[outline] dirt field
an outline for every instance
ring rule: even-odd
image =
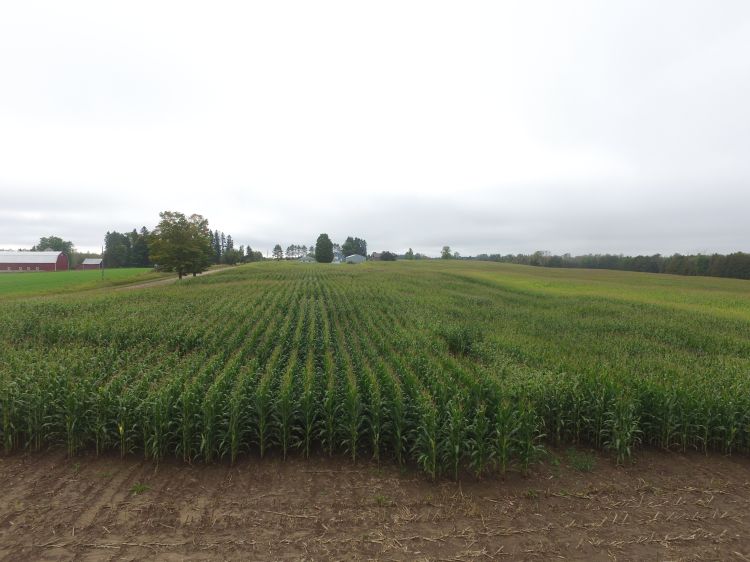
[[[591,473],[576,470],[563,450],[527,478],[512,474],[503,480],[429,483],[413,471],[367,464],[354,465],[343,459],[246,460],[237,465],[192,466],[169,461],[158,466],[135,458],[66,458],[63,452],[0,457],[0,559],[7,560],[505,560],[750,560],[750,459],[640,452],[637,464],[621,470],[599,456]]]

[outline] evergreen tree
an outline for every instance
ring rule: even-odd
[[[225,253],[223,257],[224,263],[230,265],[234,265],[240,262],[243,258],[243,254],[238,250],[231,248],[233,249],[228,249]]]
[[[326,233],[322,233],[318,238],[315,245],[315,258],[317,262],[324,263],[331,263],[333,260],[333,244],[332,242]]]
[[[148,267],[150,264],[150,260],[148,242],[150,234],[147,228],[143,226],[137,236],[135,242],[132,247],[133,260],[131,265],[135,267]]]
[[[214,263],[220,263],[222,254],[221,241],[220,236],[218,230],[215,230],[213,234],[213,255],[214,253],[213,259]]]
[[[104,260],[104,266],[108,268],[127,267],[130,261],[130,239],[127,235],[115,231],[111,232],[107,232],[105,236],[105,244],[103,260]]]
[[[274,259],[279,260],[283,259],[283,252],[282,248],[280,244],[276,244],[273,249],[273,253],[272,254]]]

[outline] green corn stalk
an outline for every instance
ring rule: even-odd
[[[677,410],[677,397],[673,388],[664,391],[662,402],[656,413],[659,416],[661,424],[661,439],[660,446],[664,449],[668,450],[672,447],[674,440],[674,435],[679,431],[679,413]]]
[[[300,401],[302,432],[301,440],[305,458],[309,458],[317,420],[317,416],[316,412],[317,402],[315,382],[316,374],[314,358],[313,354],[309,354],[305,366],[305,373]]]
[[[491,431],[490,420],[487,414],[485,403],[479,403],[476,408],[473,420],[468,430],[468,436],[466,444],[469,458],[469,466],[475,477],[480,478],[484,475],[493,459],[493,449],[491,443]]]
[[[362,421],[362,415],[363,409],[356,378],[350,367],[346,373],[346,385],[344,391],[344,399],[343,408],[344,416],[342,432],[346,437],[342,442],[352,457],[352,461],[356,461],[356,456],[359,440],[360,428]]]
[[[738,422],[738,418],[736,404],[734,397],[725,396],[725,400],[723,406],[721,416],[721,424],[718,428],[721,436],[721,449],[724,455],[731,455],[735,447],[740,430],[740,426]]]
[[[293,395],[294,369],[295,365],[291,364],[287,370],[281,382],[281,386],[275,409],[277,416],[277,421],[284,460],[286,459],[288,449],[291,443],[295,411],[294,399]]]
[[[229,402],[227,428],[227,437],[229,441],[229,447],[230,461],[233,466],[236,461],[247,433],[249,413],[253,399],[253,392],[256,370],[256,365],[252,363],[241,368],[231,396]]]
[[[463,450],[466,431],[466,422],[463,402],[461,396],[454,396],[446,405],[447,414],[446,421],[441,438],[441,456],[445,465],[449,467],[454,480],[458,481],[459,470],[463,455]]]
[[[502,399],[497,408],[494,423],[494,441],[495,451],[494,456],[500,473],[504,474],[508,468],[513,454],[513,448],[516,434],[518,430],[517,413],[511,402],[506,399]]]
[[[370,370],[370,389],[369,410],[368,423],[370,430],[371,444],[373,452],[373,459],[380,464],[381,448],[381,438],[383,433],[384,423],[384,414],[385,406],[379,383],[374,375]]]
[[[333,450],[335,442],[337,419],[337,393],[336,382],[332,359],[329,351],[326,355],[325,370],[325,374],[326,386],[324,391],[323,404],[323,417],[324,423],[321,436],[329,456],[333,455]]]
[[[407,434],[406,428],[407,424],[403,392],[401,387],[397,380],[394,380],[394,385],[392,388],[393,393],[391,398],[389,411],[392,422],[392,444],[395,457],[399,465],[404,464],[404,445]]]
[[[256,418],[255,423],[256,437],[259,448],[261,459],[265,454],[268,446],[269,434],[269,428],[271,421],[272,398],[271,391],[272,371],[266,370],[261,379],[255,395],[254,411]]]
[[[416,430],[415,443],[415,450],[418,464],[431,480],[436,480],[438,473],[438,416],[437,409],[429,394],[423,391],[419,396],[419,400],[417,404],[417,411],[419,419],[419,425]]]
[[[304,362],[304,369],[300,402],[300,410],[301,432],[300,443],[303,449],[305,458],[309,458],[317,422],[317,407],[318,397],[316,381],[319,370],[316,351],[319,332],[319,318],[318,309],[312,300],[310,306],[308,331],[307,336],[307,349]]]
[[[13,421],[13,400],[12,387],[11,383],[6,380],[0,379],[0,410],[2,414],[2,431],[3,445],[5,453],[9,454],[13,451],[15,443],[15,427]]]
[[[611,402],[609,386],[598,378],[587,380],[588,388],[588,409],[591,413],[591,419],[592,425],[590,433],[592,435],[594,447],[598,449],[602,447],[602,438]]]
[[[543,436],[539,431],[540,421],[532,406],[528,400],[522,400],[518,406],[516,418],[516,427],[514,433],[513,448],[518,456],[518,460],[521,471],[525,477],[528,473],[530,465],[538,458],[543,451],[543,446],[539,443]]]
[[[200,445],[199,449],[203,456],[205,462],[209,463],[212,461],[217,448],[218,432],[217,422],[222,418],[222,410],[226,403],[221,391],[221,380],[219,383],[211,386],[205,396],[202,402],[202,429],[200,433]]]
[[[627,395],[623,395],[615,401],[611,410],[608,414],[603,431],[603,440],[605,448],[615,453],[617,463],[622,464],[631,458],[633,449],[640,441],[639,417],[637,411],[637,404],[633,398]]]

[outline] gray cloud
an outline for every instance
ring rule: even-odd
[[[436,254],[445,243],[463,253],[532,251],[646,253],[750,251],[750,157],[750,6],[745,2],[592,2],[549,2],[538,5],[396,3],[364,8],[344,3],[298,4],[292,9],[238,5],[199,11],[183,5],[132,3],[123,11],[98,3],[49,4],[43,11],[17,2],[0,9],[0,248],[30,247],[43,235],[62,235],[83,249],[98,249],[106,231],[155,226],[161,209],[198,212],[240,242],[266,251],[275,244],[310,243],[324,230],[341,242],[348,234],[366,237],[372,249],[413,250]]]

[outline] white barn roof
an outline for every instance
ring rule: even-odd
[[[51,251],[43,252],[30,251],[26,252],[0,252],[0,264],[55,264],[61,252]]]
[[[345,261],[349,263],[360,263],[366,261],[365,257],[358,254],[351,254],[353,255],[346,256]]]
[[[99,258],[85,258],[82,263],[82,265],[101,265],[103,259]]]

